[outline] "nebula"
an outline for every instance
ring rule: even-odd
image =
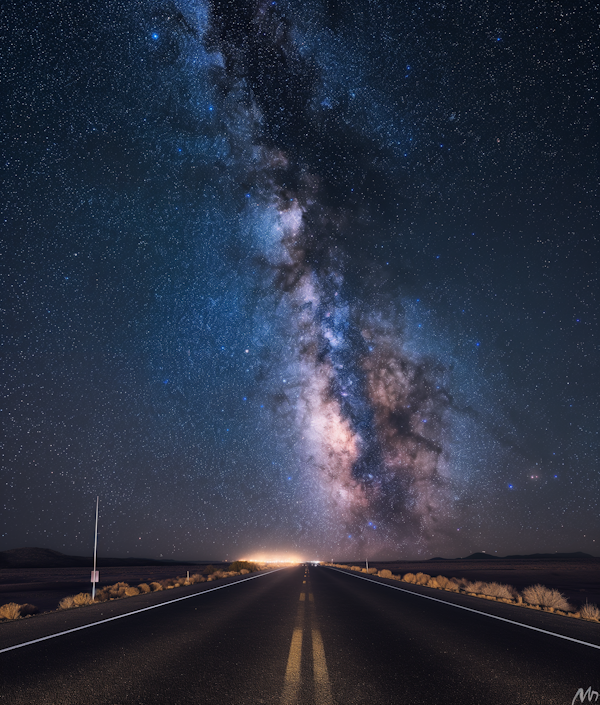
[[[271,374],[282,364],[287,392],[274,400],[273,411],[291,421],[298,443],[296,447],[310,502],[322,526],[339,537],[346,534],[375,547],[427,540],[450,512],[449,477],[445,444],[451,406],[444,385],[444,369],[429,359],[414,359],[404,348],[401,310],[390,295],[385,302],[369,296],[368,288],[346,282],[346,270],[354,255],[344,249],[345,233],[355,214],[339,197],[326,167],[308,163],[309,141],[323,139],[311,125],[313,87],[318,78],[315,68],[299,54],[289,22],[279,15],[273,3],[212,3],[205,44],[223,58],[215,70],[229,114],[229,132],[235,158],[232,167],[248,192],[247,231],[253,233],[267,287],[278,295],[271,314],[285,330],[289,341],[285,362],[273,366]]]

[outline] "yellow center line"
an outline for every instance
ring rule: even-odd
[[[298,695],[300,684],[303,629],[304,622],[305,602],[303,602],[298,607],[295,626],[293,632],[287,664],[286,669],[283,692],[281,698],[281,705],[295,705],[298,700]]]
[[[333,705],[333,701],[326,662],[323,644],[320,632],[318,628],[312,628],[312,635],[313,667],[315,683],[315,702],[319,705]]]

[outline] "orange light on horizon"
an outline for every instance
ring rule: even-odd
[[[250,556],[238,559],[251,562],[260,563],[297,564],[305,562],[305,559],[297,555],[292,555],[286,554],[282,555],[261,553],[259,554],[253,554]]]

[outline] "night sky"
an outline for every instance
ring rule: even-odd
[[[476,551],[507,553],[580,550],[600,555],[599,489],[599,106],[598,6],[557,0],[424,2],[349,0],[20,2],[7,0],[0,11],[2,246],[0,255],[2,402],[0,550],[41,545],[68,553],[91,553],[95,496],[100,495],[100,555],[214,559],[277,555],[327,559],[456,557]]]

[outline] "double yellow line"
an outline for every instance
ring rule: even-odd
[[[287,664],[283,691],[281,699],[281,705],[295,705],[298,701],[301,679],[301,662],[303,638],[305,623],[307,595],[309,603],[314,603],[314,596],[308,587],[300,593],[298,608],[290,648]],[[316,625],[314,610],[311,609],[311,624],[313,671],[315,687],[315,704],[320,705],[334,705],[332,697],[323,643],[320,631]],[[305,579],[303,585],[307,583]]]

